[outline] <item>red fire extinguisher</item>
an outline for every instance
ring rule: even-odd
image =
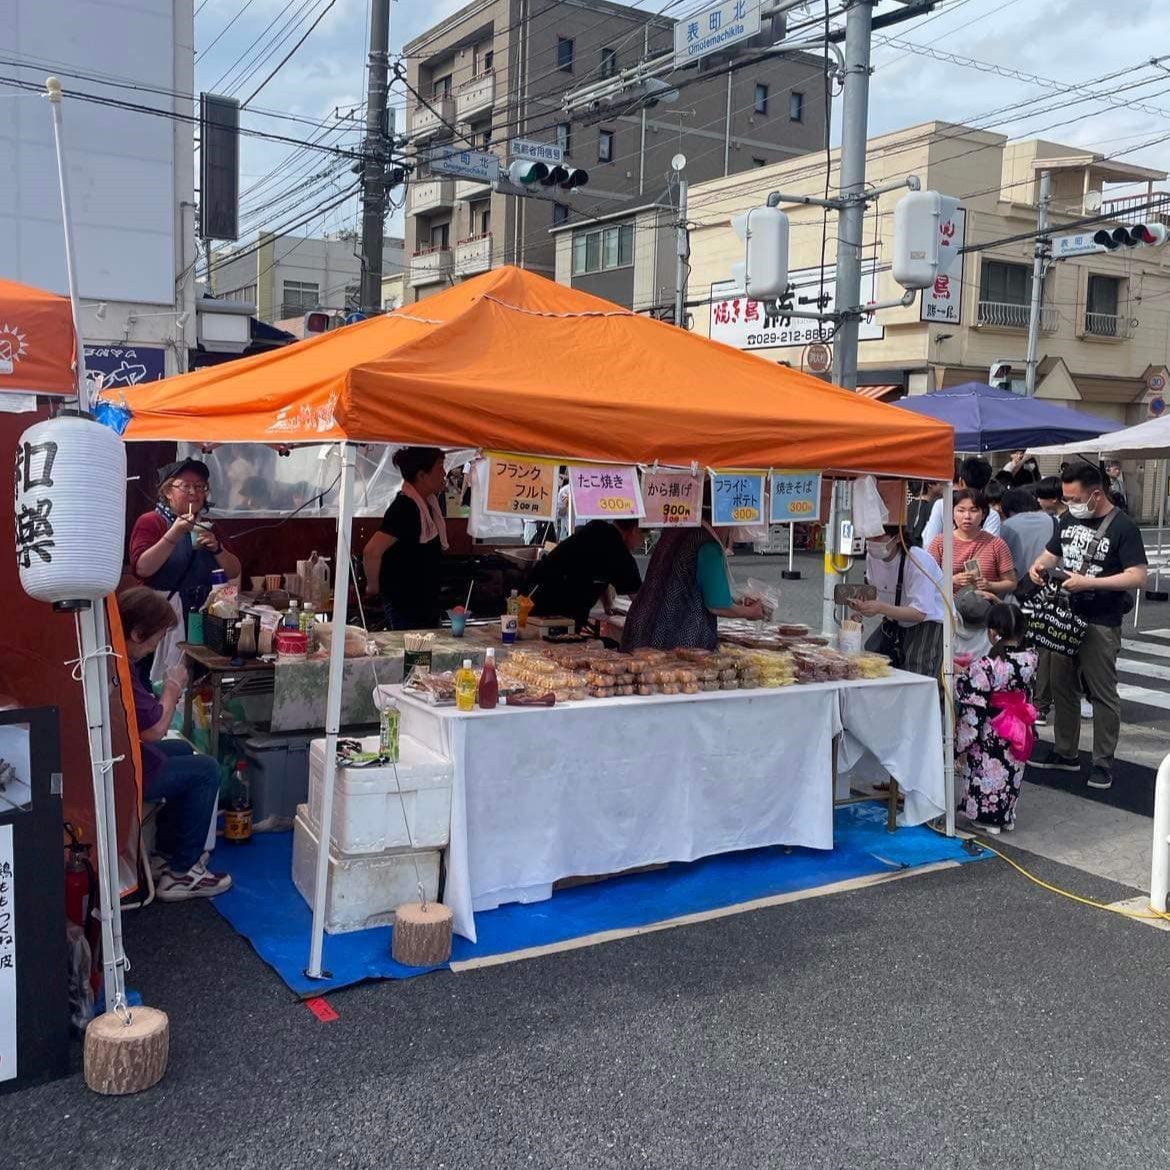
[[[71,823],[65,821],[64,828],[69,837],[65,870],[65,909],[67,919],[80,926],[84,932],[91,951],[91,969],[90,978],[96,994],[101,978],[100,955],[100,923],[90,914],[96,902],[97,888],[97,878],[90,856],[92,845],[81,841],[79,833]]]

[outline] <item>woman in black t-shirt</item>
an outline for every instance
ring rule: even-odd
[[[440,573],[442,553],[448,547],[445,522],[438,497],[446,482],[442,451],[428,447],[406,447],[396,452],[392,460],[403,476],[403,487],[386,511],[380,528],[364,547],[363,557],[368,593],[380,593],[390,629],[428,629],[440,626]]]

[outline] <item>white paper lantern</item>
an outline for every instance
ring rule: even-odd
[[[111,429],[89,419],[64,416],[36,424],[23,433],[16,451],[15,498],[16,553],[22,587],[32,598],[53,603],[73,603],[101,599],[116,589],[122,573],[125,522],[126,462],[124,443]]]

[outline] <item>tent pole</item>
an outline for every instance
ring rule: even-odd
[[[331,640],[326,705],[326,735],[323,786],[309,962],[304,974],[313,979],[329,979],[329,973],[322,970],[323,947],[334,787],[336,776],[337,741],[339,736],[350,572],[349,556],[350,534],[353,517],[353,490],[356,450],[352,443],[342,442],[341,447],[341,463]]]
[[[954,614],[951,590],[954,573],[953,522],[953,484],[948,480],[945,485],[943,499],[943,562],[942,566],[944,601],[946,612],[943,624],[943,673],[944,697],[942,713],[943,721],[946,835],[955,836],[956,795],[955,790],[954,728],[955,724],[952,697],[954,692],[953,626]]]
[[[1157,556],[1155,568],[1155,591],[1160,591],[1160,581],[1161,561],[1163,549],[1163,535],[1165,524],[1167,489],[1166,475],[1167,471],[1167,465],[1166,460],[1162,458],[1159,462],[1159,498],[1158,541]]]

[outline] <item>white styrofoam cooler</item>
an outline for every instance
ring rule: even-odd
[[[404,734],[400,738],[400,760],[396,767],[338,768],[335,779],[331,842],[333,849],[346,854],[363,854],[398,848],[438,848],[448,845],[453,775],[452,764]],[[317,739],[310,748],[308,826],[320,832],[326,740]],[[377,751],[377,737],[362,740],[363,750]],[[401,784],[402,792],[400,800],[396,784]]]
[[[395,909],[403,903],[418,901],[418,883],[421,879],[426,900],[437,900],[440,856],[438,850],[400,851],[351,857],[330,849],[324,930],[330,933],[343,933],[393,923]],[[308,821],[307,805],[300,804],[295,818],[292,872],[294,883],[311,908],[314,904],[316,869],[319,845],[318,835]]]

